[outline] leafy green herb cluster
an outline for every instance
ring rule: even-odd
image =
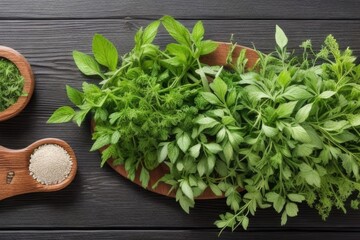
[[[298,204],[304,202],[318,210],[320,215],[325,219],[334,207],[346,212],[345,201],[352,196],[351,207],[358,209],[360,184],[359,168],[360,160],[359,138],[360,122],[360,104],[358,100],[360,95],[360,65],[356,65],[351,49],[341,51],[336,41],[331,35],[327,37],[321,50],[315,53],[309,40],[302,43],[303,53],[300,57],[289,53],[287,49],[288,38],[277,25],[275,37],[277,45],[275,53],[267,54],[258,52],[259,60],[252,69],[245,69],[247,61],[244,49],[235,62],[231,63],[231,51],[228,58],[233,69],[227,70],[220,66],[209,66],[200,63],[199,56],[214,51],[217,45],[213,41],[203,40],[204,30],[201,22],[196,23],[191,32],[171,17],[167,16],[138,31],[135,37],[135,48],[120,58],[113,44],[97,33],[93,40],[94,58],[74,50],[73,54],[77,67],[86,75],[98,75],[103,79],[100,83],[101,87],[83,82],[82,92],[67,86],[68,97],[79,109],[67,106],[57,109],[48,121],[54,123],[75,121],[79,126],[90,111],[96,123],[92,151],[108,146],[102,153],[102,165],[111,157],[118,164],[124,164],[130,179],[134,179],[136,169],[141,169],[140,180],[145,188],[148,184],[150,170],[165,162],[170,171],[159,180],[171,185],[177,200],[186,212],[195,204],[194,199],[209,188],[218,196],[224,195],[230,210],[219,217],[215,224],[222,229],[229,227],[233,230],[241,225],[245,229],[249,226],[249,215],[255,215],[257,208],[272,208],[281,215],[281,224],[285,224],[288,218],[298,215]],[[164,51],[153,44],[160,22],[176,41],[167,45]],[[246,194],[240,194],[239,189],[246,189]]]
[[[9,107],[14,104],[23,93],[24,79],[15,64],[8,60],[0,57],[0,112],[4,111]]]

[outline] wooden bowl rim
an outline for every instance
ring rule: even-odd
[[[27,96],[20,96],[17,101],[17,102],[12,105],[0,113],[0,122],[7,120],[14,117],[20,113],[26,106],[29,102],[33,94],[35,84],[34,75],[32,71],[31,67],[29,63],[24,56],[17,51],[9,47],[4,46],[0,46],[0,58],[4,58],[14,63],[19,70],[24,79],[24,83],[23,92],[27,93]]]
[[[172,198],[176,197],[175,191],[169,191],[172,187],[164,182],[160,182],[155,189],[151,187],[159,178],[155,180],[151,177],[152,173],[156,171],[163,171],[167,168],[166,164],[162,163],[153,170],[149,171],[150,173],[150,181],[146,189],[149,191]],[[214,56],[218,57],[222,57],[222,61],[226,61],[226,56],[220,52],[228,52],[233,44],[224,42],[218,42],[218,48],[213,52],[201,58],[202,62],[207,63]],[[141,169],[138,167],[134,181],[130,180],[123,164],[121,165],[115,165],[114,160],[110,158],[107,162],[109,166],[122,176],[127,179],[139,186],[142,187],[141,183],[139,179]],[[256,62],[258,55],[254,49],[237,44],[232,56],[233,60],[237,57],[242,49],[249,51],[246,54],[248,55],[249,59],[247,66],[253,66]],[[225,198],[225,195],[217,196],[212,192],[210,188],[207,188],[201,195],[195,198],[197,200],[205,200],[214,199]],[[93,132],[95,128],[95,122],[93,119],[91,122],[91,131]],[[100,152],[105,151],[106,147],[99,149]],[[221,66],[222,65],[226,66],[226,62],[222,62]],[[239,189],[240,192],[244,189]]]

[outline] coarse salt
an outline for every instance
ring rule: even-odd
[[[72,160],[70,156],[66,150],[60,146],[55,144],[44,144],[34,150],[34,151],[30,157],[30,162],[29,167],[30,175],[36,180],[42,184],[47,185],[51,185],[60,183],[68,177],[70,172],[72,168]]]

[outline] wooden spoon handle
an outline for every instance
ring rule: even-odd
[[[0,200],[13,196],[33,192],[47,192],[60,190],[70,184],[75,176],[77,168],[77,161],[74,152],[67,143],[59,139],[51,138],[47,138],[38,141],[23,149],[17,150],[10,149],[0,146]],[[72,159],[72,168],[68,177],[62,183],[51,185],[44,185],[38,182],[30,176],[29,165],[30,155],[33,153],[35,149],[44,144],[57,144],[66,150]]]

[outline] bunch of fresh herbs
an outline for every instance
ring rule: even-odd
[[[9,107],[14,104],[23,93],[24,79],[15,64],[8,60],[0,57],[0,112],[4,111]]]
[[[176,193],[176,199],[187,213],[195,203],[194,199],[209,188],[218,196],[224,195],[230,210],[219,218],[215,223],[221,229],[228,227],[233,230],[240,225],[245,229],[249,226],[249,215],[255,215],[257,208],[272,208],[281,215],[281,224],[285,224],[288,218],[298,215],[298,204],[304,202],[318,210],[324,220],[334,207],[346,212],[345,201],[352,196],[351,207],[358,208],[360,151],[359,142],[360,118],[360,84],[360,65],[356,65],[351,49],[341,51],[336,41],[331,35],[327,37],[321,50],[315,53],[309,40],[302,43],[303,55],[297,56],[289,53],[287,47],[288,39],[282,30],[277,26],[275,37],[277,45],[275,53],[267,54],[258,52],[259,60],[252,69],[245,69],[247,60],[244,50],[228,71],[221,66],[210,66],[200,63],[200,56],[215,51],[217,44],[208,40],[203,40],[204,29],[200,20],[193,28],[191,32],[171,17],[167,16],[138,31],[135,36],[135,47],[128,53],[119,58],[113,43],[97,33],[93,40],[93,57],[77,51],[73,52],[76,65],[84,75],[98,75],[102,80],[99,86],[83,82],[82,92],[67,85],[68,97],[78,110],[66,105],[55,111],[48,122],[55,123],[75,121],[79,126],[90,112],[97,124],[93,136],[94,142],[91,151],[106,147],[102,154],[102,164],[111,158],[118,164],[124,164],[130,179],[134,179],[136,169],[141,169],[140,180],[145,188],[148,184],[150,171],[163,162],[169,167],[169,172],[158,181],[168,183]],[[153,43],[160,23],[177,42],[168,44],[164,50]],[[246,189],[244,194],[239,194],[239,189]]]

